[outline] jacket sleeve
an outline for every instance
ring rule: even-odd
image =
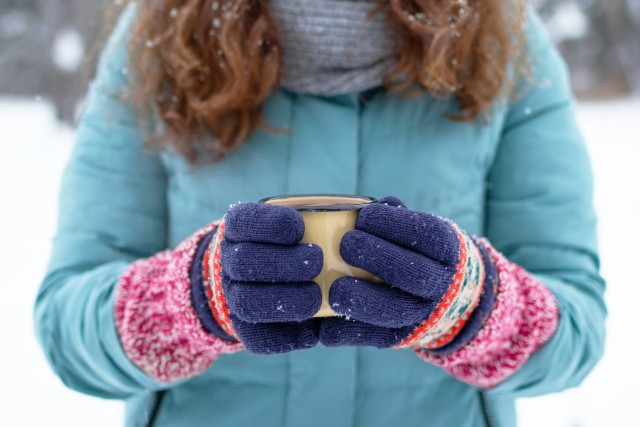
[[[605,284],[599,273],[596,233],[596,220],[592,198],[592,179],[588,155],[574,116],[573,103],[566,66],[535,12],[530,9],[528,17],[529,44],[532,60],[532,77],[524,92],[510,105],[497,151],[487,180],[486,236],[497,250],[542,281],[552,292],[557,300],[559,320],[556,332],[517,372],[489,392],[529,396],[557,391],[580,384],[602,355],[604,344],[604,323],[606,312],[603,296]]]
[[[166,178],[159,159],[143,152],[138,115],[130,105],[121,101],[122,90],[127,84],[127,33],[134,16],[134,9],[130,6],[121,17],[101,56],[96,77],[91,85],[84,112],[78,126],[76,144],[63,176],[59,204],[58,226],[46,275],[40,287],[35,305],[35,321],[36,333],[51,366],[66,385],[84,393],[110,398],[124,398],[142,390],[153,390],[162,386],[133,364],[123,351],[116,331],[113,314],[115,286],[125,269],[136,259],[146,257],[166,248]]]

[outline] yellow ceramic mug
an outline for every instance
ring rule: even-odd
[[[339,249],[342,236],[348,231],[354,229],[359,210],[368,204],[377,202],[373,198],[361,196],[311,194],[307,195],[283,196],[272,197],[259,201],[265,203],[292,207],[300,212],[305,224],[305,232],[301,242],[317,244],[322,248],[324,261],[322,272],[313,280],[321,286],[322,296],[322,304],[318,312],[314,317],[326,317],[335,315],[328,302],[329,289],[335,280],[340,277],[349,275],[372,281],[380,281],[376,277],[361,269],[349,265],[341,258]]]

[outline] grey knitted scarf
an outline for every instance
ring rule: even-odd
[[[384,75],[395,60],[393,41],[387,37],[385,30],[386,14],[383,10],[376,14],[372,19],[365,21],[366,16],[376,4],[375,0],[270,0],[270,9],[279,26],[283,45],[283,68],[281,80],[281,86],[294,92],[308,93],[322,95],[333,95],[366,90],[382,84]]]

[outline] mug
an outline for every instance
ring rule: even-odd
[[[322,298],[321,308],[313,317],[327,317],[335,315],[328,302],[329,289],[337,278],[345,276],[352,276],[375,282],[380,282],[375,276],[363,270],[347,264],[340,255],[340,243],[343,236],[347,231],[354,229],[359,210],[368,204],[378,202],[374,198],[362,196],[319,194],[308,194],[306,195],[276,196],[260,200],[260,202],[275,205],[288,206],[297,210],[303,218],[305,229],[301,243],[311,243],[321,246],[323,253],[323,267],[321,273],[312,280],[321,286]]]

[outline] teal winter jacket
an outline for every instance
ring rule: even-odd
[[[446,119],[445,112],[457,109],[454,100],[436,100],[427,94],[409,100],[378,87],[359,93],[322,97],[278,89],[267,99],[263,112],[266,122],[289,132],[274,133],[258,128],[241,147],[218,162],[192,166],[169,148],[154,154],[142,150],[143,139],[136,110],[119,96],[129,82],[126,42],[135,11],[132,7],[121,18],[104,51],[78,127],[77,142],[63,177],[58,224],[48,271],[40,287],[35,308],[36,332],[52,368],[67,386],[87,394],[126,401],[126,426],[380,426],[515,426],[515,398],[559,391],[580,384],[603,352],[605,307],[603,300],[604,283],[599,273],[591,173],[585,145],[576,125],[566,67],[535,13],[530,10],[527,21],[529,48],[534,61],[532,80],[514,101],[498,102],[489,119],[461,123]],[[222,216],[234,201],[255,201],[271,195],[321,192],[368,195],[379,198],[392,194],[403,200],[409,207],[450,218],[468,232],[485,237],[510,260],[537,276],[556,295],[560,316],[557,332],[513,375],[492,389],[482,390],[459,381],[407,350],[318,346],[313,349],[263,357],[245,351],[221,356],[208,370],[194,378],[170,384],[156,382],[132,363],[122,349],[114,323],[114,289],[122,272],[134,261],[173,247],[201,227]]]

